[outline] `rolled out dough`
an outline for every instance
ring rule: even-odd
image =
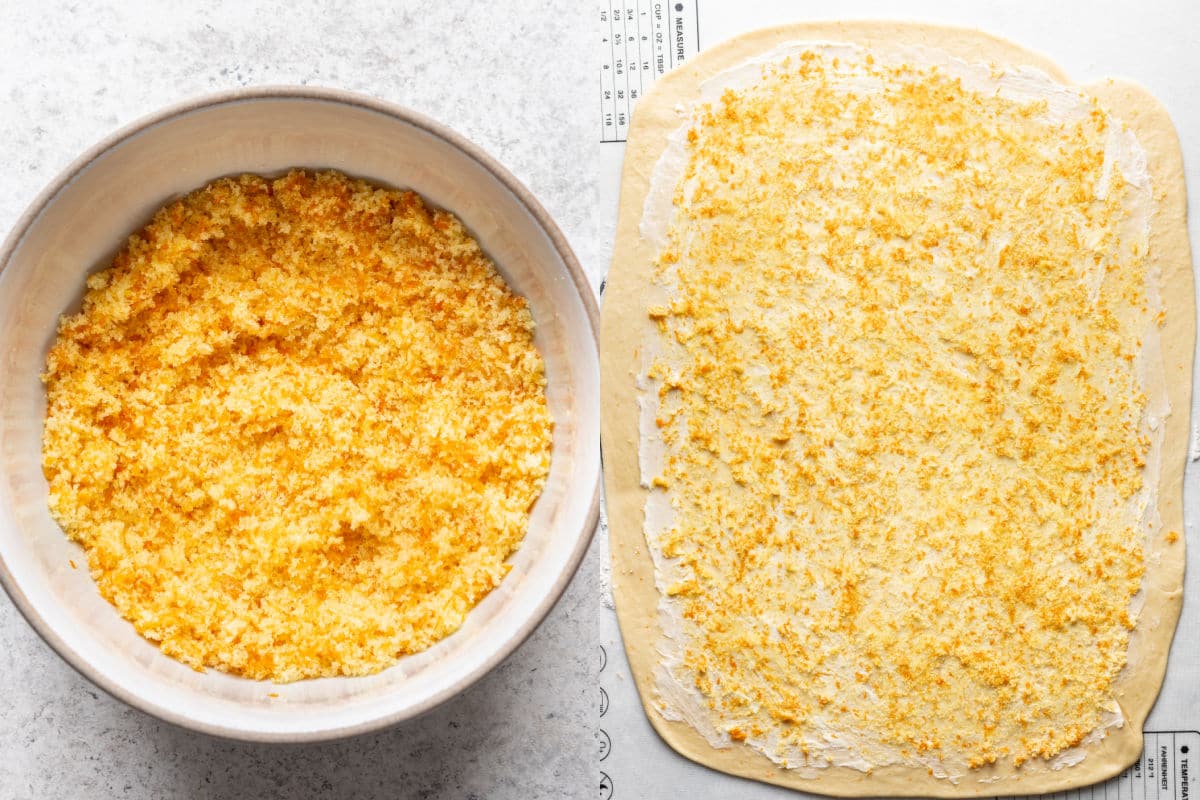
[[[1086,785],[1113,776],[1133,762],[1141,751],[1141,728],[1163,681],[1169,647],[1182,603],[1183,541],[1168,547],[1162,544],[1164,531],[1182,532],[1182,480],[1188,433],[1195,323],[1192,265],[1186,228],[1186,204],[1180,147],[1167,111],[1144,88],[1115,79],[1079,87],[1132,129],[1146,152],[1157,206],[1151,224],[1149,261],[1162,272],[1161,292],[1166,311],[1161,343],[1171,413],[1166,422],[1158,500],[1163,527],[1146,548],[1147,571],[1141,583],[1146,603],[1131,639],[1129,665],[1113,686],[1127,722],[1086,746],[1086,757],[1076,765],[1055,770],[1035,760],[1019,768],[1004,760],[966,775],[957,784],[931,776],[926,769],[891,765],[865,772],[846,767],[828,767],[811,779],[779,766],[744,744],[715,749],[689,724],[666,720],[654,706],[653,673],[662,636],[653,563],[643,533],[643,509],[648,491],[639,484],[639,439],[636,376],[639,348],[654,332],[646,311],[655,251],[638,233],[652,169],[667,145],[667,136],[681,125],[680,106],[697,100],[703,80],[788,42],[844,42],[862,47],[927,46],[967,61],[1039,69],[1056,81],[1070,85],[1068,77],[1045,57],[978,31],[917,24],[876,22],[798,24],[755,31],[716,46],[662,79],[640,100],[630,131],[623,170],[617,235],[602,313],[602,444],[613,567],[613,590],[624,642],[643,704],[653,727],[674,750],[699,763],[724,772],[806,791],[841,796],[918,796],[963,797],[1043,793]]]

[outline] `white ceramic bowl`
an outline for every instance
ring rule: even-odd
[[[64,659],[103,689],[132,705],[174,723],[209,733],[250,740],[311,741],[361,733],[416,716],[465,689],[514,650],[546,615],[576,570],[597,522],[599,469],[597,305],[583,273],[560,231],[526,188],[497,162],[453,132],[413,112],[341,91],[283,87],[231,92],[179,105],[127,127],[80,157],[35,200],[0,250],[0,581],[29,622]],[[529,300],[537,326],[536,343],[546,362],[549,406],[555,422],[551,472],[509,576],[471,612],[461,631],[371,677],[321,679],[278,685],[187,668],[144,640],[98,595],[78,546],[68,541],[49,514],[39,452],[46,398],[39,377],[60,314],[78,308],[86,275],[97,269],[167,201],[220,177],[245,172],[277,174],[291,167],[326,167],[394,187],[410,188],[461,218],[514,289]]]

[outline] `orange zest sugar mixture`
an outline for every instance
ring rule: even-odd
[[[141,634],[183,663],[276,681],[374,672],[453,633],[468,613],[505,575],[549,470],[552,427],[530,313],[454,215],[427,207],[413,192],[386,190],[335,173],[294,171],[274,181],[251,175],[218,181],[163,208],[115,257],[111,267],[90,277],[81,312],[63,318],[44,373],[48,396],[43,456],[52,513],[69,536],[83,545],[98,589]]]
[[[745,741],[787,766],[823,766],[837,757],[861,769],[889,763],[972,769],[998,761],[1052,758],[1104,724],[1136,619],[1131,606],[1144,570],[1144,469],[1152,446],[1145,420],[1142,339],[1157,312],[1147,295],[1146,237],[1128,211],[1145,190],[1126,181],[1111,161],[1111,119],[1089,99],[1086,112],[1059,119],[1044,101],[1020,101],[970,90],[938,68],[833,58],[809,51],[764,69],[761,80],[697,108],[686,139],[686,162],[655,274],[667,300],[648,309],[657,334],[646,347],[653,436],[662,444],[661,471],[647,478],[653,497],[667,497],[671,520],[660,527],[648,516],[647,539],[661,561],[662,608],[680,622],[669,678],[696,696],[723,741]]]

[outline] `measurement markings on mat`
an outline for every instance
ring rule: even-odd
[[[606,760],[611,751],[612,744],[610,736],[604,728],[600,727],[597,732],[600,743],[600,761]],[[612,780],[606,772],[600,771],[600,792],[601,800],[609,800],[613,795],[613,787]],[[601,685],[600,690],[600,698],[599,715],[603,726],[603,718],[607,713],[609,706],[609,697],[607,692]],[[600,665],[601,681],[604,677],[603,674],[608,663],[607,650],[601,644],[600,649]]]
[[[633,106],[654,80],[698,53],[698,0],[601,0],[599,11],[600,32],[599,41],[601,97],[601,142],[625,142]]]

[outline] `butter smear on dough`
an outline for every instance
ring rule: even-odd
[[[654,558],[664,632],[655,698],[664,717],[688,722],[718,748],[740,741],[791,769],[910,765],[953,780],[996,761],[1071,764],[1081,746],[1122,721],[1112,690],[1136,624],[1145,537],[1156,528],[1157,460],[1166,405],[1158,343],[1161,306],[1146,256],[1152,200],[1144,153],[1130,132],[1088,97],[1033,70],[1002,70],[915,48],[884,58],[845,44],[793,44],[710,80],[654,171],[640,229],[658,252],[639,386],[642,484],[649,490],[644,530]]]

